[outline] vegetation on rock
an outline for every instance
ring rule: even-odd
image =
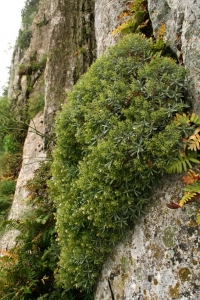
[[[38,11],[39,5],[40,0],[26,0],[24,8],[23,8],[21,13],[22,19],[22,29],[19,30],[19,36],[18,34],[17,44],[22,50],[26,50],[29,46],[32,35],[32,31],[31,27],[33,19]]]
[[[149,39],[140,34],[129,34],[92,65],[88,72],[80,79],[69,94],[68,98],[56,120],[56,144],[53,154],[53,164],[50,158],[36,173],[34,179],[29,182],[27,187],[30,193],[27,200],[33,208],[22,220],[7,221],[7,229],[17,229],[21,232],[17,239],[17,246],[9,251],[5,251],[0,261],[0,299],[65,299],[72,300],[83,299],[88,300],[93,298],[93,288],[99,275],[103,263],[115,244],[125,237],[127,229],[138,220],[149,197],[150,190],[164,173],[187,169],[191,164],[198,161],[197,151],[193,151],[195,147],[199,150],[200,141],[193,115],[189,118],[187,112],[188,106],[185,92],[187,88],[186,73],[183,67],[179,67],[172,58],[163,56],[169,54],[162,38],[165,28],[163,24],[159,31],[157,40]],[[13,193],[19,161],[18,154],[21,149],[24,136],[24,121],[19,121],[20,112],[15,112],[14,116],[9,115],[11,106],[8,100],[0,100],[0,138],[1,142],[0,167],[0,204],[2,221],[6,217],[11,197]],[[146,1],[138,0],[129,2],[129,10],[123,13],[120,18],[133,15],[129,20],[119,26],[114,33],[144,32],[150,35],[152,31],[146,28],[149,23]],[[29,65],[20,65],[19,76],[26,75],[29,86],[29,99],[23,112],[27,121],[43,108],[44,102],[43,94],[31,94],[33,86],[31,79],[32,72],[40,72],[45,68],[46,57],[38,63],[33,58]],[[31,34],[30,26],[38,7],[39,0],[27,0],[22,15],[24,30],[19,33],[18,46],[24,50],[29,46]],[[179,206],[183,205],[200,192],[193,189],[187,198],[182,199]],[[191,177],[199,178],[199,174],[192,173],[186,179],[187,183]],[[3,162],[8,165],[8,169],[3,167]],[[196,179],[192,183],[196,188]],[[185,140],[189,146],[185,147]]]
[[[0,230],[3,229],[3,223],[6,217],[7,217],[8,211],[11,205],[16,183],[16,178],[18,174],[21,164],[22,144],[24,140],[25,126],[20,123],[17,119],[17,115],[11,113],[11,103],[6,96],[0,98],[0,210],[1,208],[0,217]]]
[[[136,221],[141,213],[144,205],[147,201],[151,187],[166,171],[171,161],[177,156],[182,145],[182,138],[191,132],[191,128],[185,121],[178,125],[174,118],[176,113],[182,114],[187,108],[184,97],[184,91],[186,87],[185,76],[185,70],[177,65],[171,58],[162,57],[160,52],[156,51],[153,41],[140,35],[128,35],[114,47],[110,49],[108,55],[104,55],[94,63],[90,69],[77,83],[58,117],[56,126],[57,140],[52,168],[51,195],[55,202],[57,209],[56,217],[57,221],[58,239],[61,247],[60,268],[58,279],[67,289],[78,288],[89,292],[95,283],[106,257],[115,243],[123,238],[128,226]]]

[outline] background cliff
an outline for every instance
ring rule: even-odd
[[[41,162],[49,160],[49,153],[55,143],[54,126],[56,113],[61,110],[62,104],[66,101],[68,93],[80,77],[97,58],[116,42],[116,36],[111,33],[120,24],[130,16],[126,15],[124,20],[121,16],[123,12],[127,12],[131,1],[115,0],[108,1],[102,0],[93,0],[60,1],[43,0],[38,2],[38,6],[31,25],[21,29],[31,33],[30,43],[24,48],[17,44],[13,56],[8,94],[12,102],[12,111],[20,107],[29,111],[29,118],[24,121],[21,116],[21,121],[30,122],[28,132],[24,143],[22,164],[18,178],[13,203],[7,219],[18,220],[23,219],[24,212],[30,209],[25,200],[32,195],[27,186],[28,181],[35,176]],[[199,229],[195,222],[195,215],[199,205],[195,203],[183,210],[169,210],[165,205],[181,195],[183,186],[180,182],[180,178],[168,176],[153,192],[150,201],[151,205],[145,207],[145,215],[137,221],[135,229],[127,233],[125,241],[116,246],[104,266],[95,290],[95,299],[199,299],[200,292],[199,271]],[[190,84],[189,93],[193,98],[193,110],[199,114],[199,98],[200,86],[199,82],[200,18],[200,7],[197,1],[158,1],[148,0],[148,7],[149,16],[152,23],[153,33],[155,37],[159,34],[160,27],[163,26],[163,37],[177,56],[179,64],[184,64],[188,71]],[[1,238],[0,247],[3,254],[15,245],[15,239],[19,232],[17,228],[8,232]],[[30,299],[45,299],[36,294]],[[73,299],[84,299],[81,293]],[[74,296],[64,295],[62,299],[67,299]],[[43,273],[42,282],[48,281]]]

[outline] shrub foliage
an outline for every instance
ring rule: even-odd
[[[0,295],[1,299],[10,300],[24,299],[25,300],[35,299],[42,300],[46,299],[51,300],[59,299],[64,300],[89,300],[89,298],[84,298],[84,294],[77,290],[68,291],[56,285],[54,277],[57,271],[57,265],[59,253],[59,246],[56,240],[57,235],[55,225],[55,219],[54,215],[55,209],[53,204],[48,195],[46,182],[50,177],[49,161],[41,165],[40,169],[36,171],[34,179],[28,182],[27,187],[30,193],[27,201],[32,207],[22,220],[6,221],[8,229],[16,229],[21,231],[16,240],[17,246],[9,251],[3,251],[4,256],[0,258]],[[3,190],[5,194],[12,191],[12,186],[4,184],[4,189],[0,182],[0,194]]]
[[[87,291],[91,290],[99,274],[103,262],[115,243],[123,238],[128,226],[136,221],[148,199],[149,192],[153,184],[166,170],[172,159],[177,156],[182,145],[182,139],[191,129],[187,122],[179,124],[173,120],[176,113],[180,114],[187,108],[184,97],[185,85],[185,71],[170,58],[164,57],[157,51],[152,40],[138,34],[127,36],[93,64],[89,70],[78,82],[68,97],[67,102],[58,116],[56,122],[57,143],[54,152],[54,161],[52,167],[52,179],[49,184],[52,198],[55,202],[57,209],[56,217],[57,221],[58,238],[61,249],[58,280],[68,289],[78,288]]]
[[[24,7],[21,12],[23,29],[20,29],[19,32],[17,41],[17,45],[23,50],[25,50],[29,47],[32,35],[31,25],[34,18],[38,11],[39,5],[40,0],[26,0]]]

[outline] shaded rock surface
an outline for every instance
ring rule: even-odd
[[[120,23],[121,22],[118,17],[126,8],[126,1],[120,0],[112,0],[108,1],[102,0],[96,0],[95,3],[95,32],[97,44],[97,54],[98,58],[102,53],[105,53],[109,46],[112,46],[115,42],[115,38],[112,32]]]

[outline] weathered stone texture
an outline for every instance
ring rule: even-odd
[[[108,1],[102,0],[96,0],[95,3],[95,30],[97,45],[97,57],[98,57],[107,50],[109,46],[112,46],[115,42],[115,38],[112,32],[120,23],[121,22],[118,18],[122,11],[126,9],[126,4],[124,0],[112,0]]]
[[[124,242],[117,245],[105,264],[98,284],[95,296],[95,300],[108,300],[112,299],[108,281],[110,281],[111,288],[114,294],[115,300],[129,300],[136,299],[151,300],[171,299],[198,300],[200,295],[200,276],[199,263],[200,253],[198,236],[200,232],[199,228],[195,223],[195,215],[197,208],[197,204],[189,205],[182,210],[172,210],[167,208],[166,204],[175,198],[181,195],[182,184],[174,177],[169,176],[162,185],[155,190],[153,196],[150,200],[150,204],[145,209],[145,215],[139,219],[133,231],[129,232]],[[173,180],[176,184],[172,185]]]
[[[57,0],[52,2],[51,13],[51,22],[52,26],[51,31],[51,35],[49,43],[47,66],[45,72],[45,112],[44,114],[46,131],[47,133],[52,131],[53,121],[56,112],[67,96],[67,92],[71,89],[80,76],[80,75],[84,73],[88,67],[94,61],[96,47],[94,29],[94,2],[90,0],[83,0],[62,1]]]
[[[95,300],[130,300],[134,299],[151,300],[171,299],[184,300],[200,300],[200,277],[199,264],[200,252],[199,229],[195,222],[195,216],[198,204],[189,205],[182,210],[171,210],[167,208],[166,204],[181,196],[182,186],[178,178],[169,176],[165,183],[157,189],[145,210],[146,214],[137,222],[135,229],[127,234],[126,240],[117,245],[104,266],[96,288]],[[172,0],[148,0],[148,7],[155,35],[163,23],[166,27],[165,38],[178,57],[180,64],[184,64],[189,71],[190,92],[194,100],[194,110],[200,114],[200,56],[200,1]],[[106,51],[108,46],[115,42],[111,33],[116,25],[117,15],[123,10],[123,1],[114,1],[96,0],[96,30],[98,55]]]
[[[195,112],[200,113],[200,44],[200,2],[196,0],[148,0],[148,6],[149,12],[153,27],[154,32],[155,36],[161,24],[164,23],[166,26],[165,40],[169,42],[171,47],[177,54],[179,61],[184,63],[185,67],[189,70],[189,75],[191,86],[191,93],[194,98],[194,108]]]
[[[22,166],[19,175],[16,186],[15,193],[11,209],[9,214],[8,219],[13,219],[17,220],[22,218],[24,213],[31,208],[27,204],[26,200],[29,196],[29,192],[26,187],[27,182],[34,177],[34,173],[39,167],[41,162],[45,160],[46,156],[44,149],[44,142],[42,136],[44,132],[44,128],[43,124],[44,122],[44,118],[42,113],[38,113],[32,121],[31,121],[26,139],[24,145]],[[4,249],[9,249],[13,247],[15,243],[15,238],[18,233],[15,229],[6,233],[0,241],[0,250]]]
[[[34,97],[38,95],[44,94],[45,100],[45,104],[44,111],[37,115],[30,124],[28,134],[24,145],[23,162],[22,167],[17,182],[16,190],[11,210],[9,215],[9,219],[18,219],[23,217],[23,213],[28,209],[25,200],[28,196],[28,192],[26,188],[26,184],[28,180],[34,177],[35,170],[39,168],[40,162],[45,159],[44,140],[39,133],[48,134],[52,132],[54,120],[57,111],[67,96],[67,92],[71,89],[82,73],[84,73],[94,60],[96,47],[94,29],[94,2],[91,0],[72,0],[65,1],[57,0],[53,1],[49,0],[41,0],[38,13],[33,21],[32,28],[32,36],[29,48],[24,53],[18,48],[15,49],[11,68],[11,75],[9,89],[9,97],[13,102],[13,107],[24,107],[30,97]],[[43,58],[45,54],[47,57],[47,62],[45,70],[32,70],[29,74],[20,72],[20,65],[25,67],[33,63],[39,63]],[[10,249],[14,244],[17,231],[9,231],[0,241],[0,249]],[[31,80],[32,91],[30,91],[29,83]]]
[[[184,300],[200,300],[199,241],[199,230],[196,225],[194,219],[197,208],[195,204],[186,206],[183,210],[169,210],[165,204],[181,195],[182,186],[177,177],[168,178],[155,192],[146,209],[146,214],[138,221],[134,231],[129,232],[124,242],[118,244],[104,266],[96,288],[95,300],[112,300],[111,289],[115,300],[130,300],[134,299],[149,300],[175,299]],[[38,63],[45,53],[48,57],[46,67],[39,77],[44,76],[45,107],[43,124],[40,115],[34,121],[36,125],[38,121],[39,131],[48,133],[52,131],[54,117],[61,104],[69,91],[80,76],[94,60],[96,47],[94,35],[94,1],[95,3],[95,29],[98,57],[116,42],[112,32],[121,22],[118,17],[125,8],[128,1],[120,0],[67,0],[43,0],[38,13],[33,23],[33,37],[29,48],[23,56],[19,49],[15,50],[11,72],[11,80],[9,90],[10,97],[18,103],[25,104],[30,95],[27,91],[27,74],[19,75],[19,64],[28,64],[34,55]],[[188,68],[191,85],[191,92],[194,97],[194,108],[196,112],[200,113],[200,15],[200,4],[198,0],[148,0],[148,7],[155,36],[162,23],[166,25],[165,39],[169,42],[173,50],[177,53],[179,61]],[[45,153],[42,149],[43,141],[40,136],[30,133],[31,126],[24,147],[24,157],[23,164],[17,184],[15,197],[9,218],[20,218],[26,209],[25,200],[28,196],[28,192],[25,187],[27,180],[33,177],[35,169],[39,167],[39,159],[45,159]],[[11,232],[1,240],[0,249],[10,248],[14,243],[15,232]],[[35,90],[39,79],[38,74],[31,74]]]

